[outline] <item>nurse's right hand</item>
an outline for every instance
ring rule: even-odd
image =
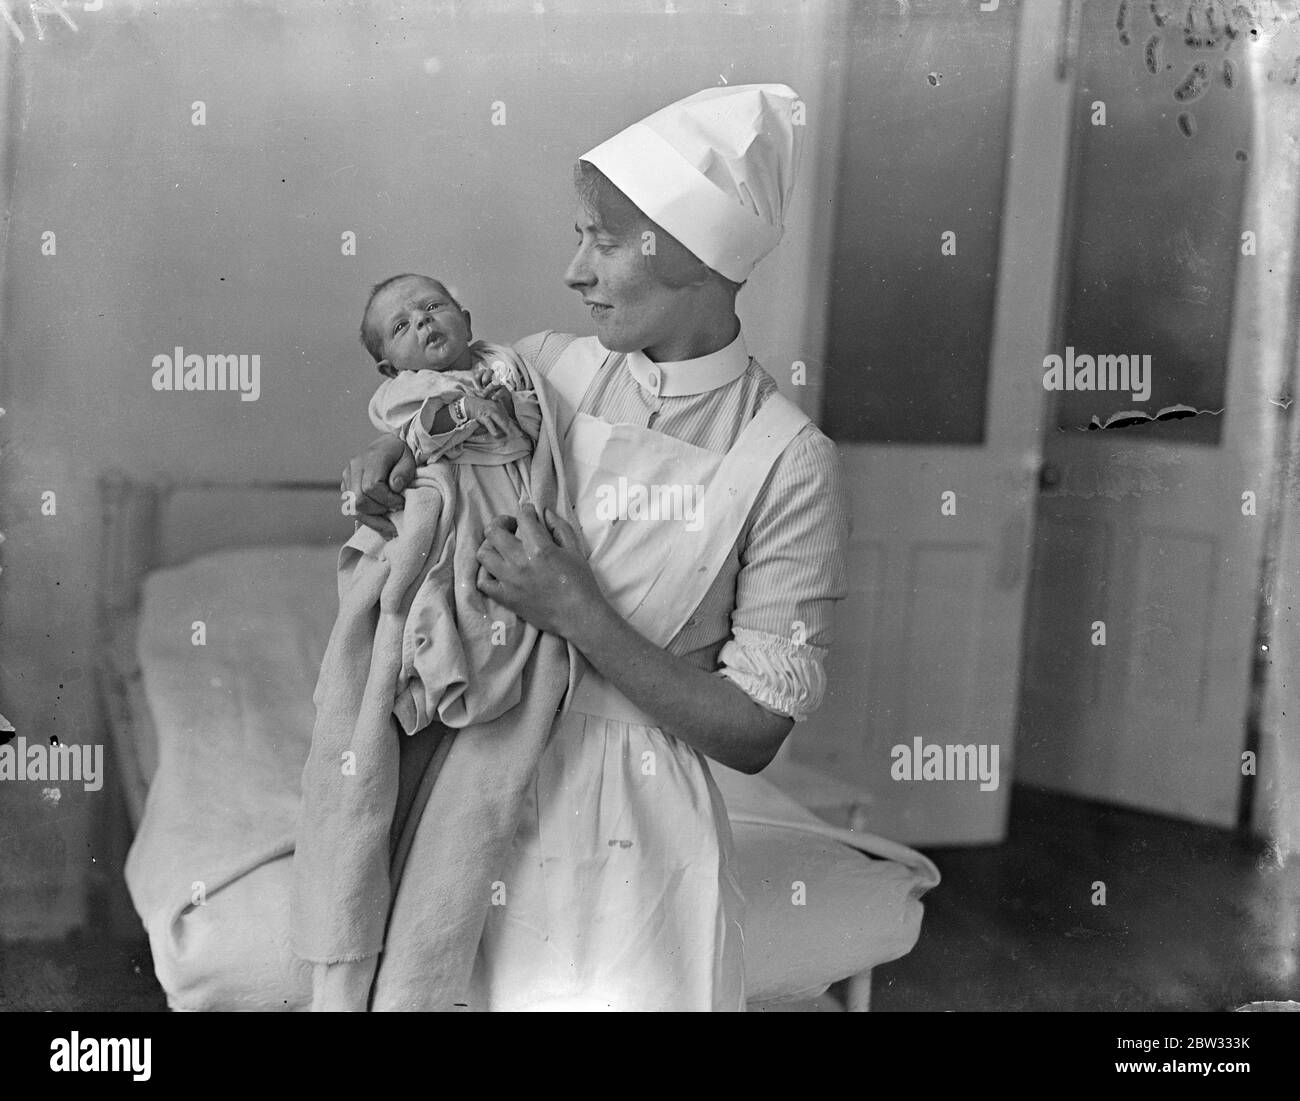
[[[386,514],[404,507],[402,492],[414,477],[416,466],[413,454],[403,441],[394,435],[386,434],[373,441],[362,453],[351,460],[342,477],[341,490],[344,495],[351,494],[357,520],[388,538],[396,535],[396,529]]]

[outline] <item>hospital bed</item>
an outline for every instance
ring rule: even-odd
[[[119,858],[131,847],[127,879],[135,909],[149,936],[157,976],[173,1009],[301,1010],[310,998],[309,973],[287,952],[291,847],[260,836],[239,796],[249,768],[279,770],[285,815],[291,815],[311,733],[314,679],[336,608],[334,561],[349,524],[339,513],[337,482],[140,481],[111,472],[101,477],[102,541],[98,586],[97,677],[110,727],[111,793],[104,824]],[[815,999],[833,987],[840,1005],[853,1012],[869,1008],[872,968],[908,953],[919,935],[923,894],[939,881],[928,859],[896,842],[830,825],[781,790],[807,788],[810,778],[780,759],[758,778],[711,765],[729,810],[747,908],[745,937],[748,996],[752,1010]],[[184,866],[158,847],[160,838],[202,837],[247,834],[248,864],[211,884],[158,884],[159,876],[185,881]],[[188,800],[186,786],[207,785]]]

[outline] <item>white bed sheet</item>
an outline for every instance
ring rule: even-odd
[[[159,744],[139,747],[127,759],[156,765],[156,773],[126,780],[150,785],[144,816],[128,860],[127,884],[150,937],[158,977],[174,1009],[300,1010],[310,999],[309,973],[288,951],[288,904],[292,843],[299,779],[313,723],[312,692],[336,606],[334,547],[263,547],[224,551],[148,575],[144,587],[136,650]],[[828,826],[762,778],[712,766],[730,810],[748,911],[745,932],[748,989],[751,1003],[814,997],[831,983],[906,954],[919,936],[923,893],[939,880],[932,864],[908,848]],[[895,858],[871,860],[854,847]],[[201,622],[204,645],[195,644]]]

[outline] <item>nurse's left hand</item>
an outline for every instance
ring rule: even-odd
[[[503,515],[495,517],[488,525],[476,556],[480,566],[476,586],[537,628],[571,639],[596,610],[609,607],[581,550],[581,544],[572,527],[548,507],[545,511],[545,524],[531,505],[520,508],[518,519]]]

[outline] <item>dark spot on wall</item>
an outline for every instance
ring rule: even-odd
[[[1159,50],[1162,37],[1158,34],[1153,34],[1147,41],[1144,48],[1144,58],[1146,66],[1149,72],[1154,75],[1159,72]]]
[[[1175,89],[1173,95],[1175,100],[1179,102],[1191,102],[1201,97],[1207,89],[1209,84],[1208,66],[1203,62],[1197,62],[1191,68],[1183,79]]]
[[[1187,112],[1179,113],[1177,121],[1179,129],[1185,137],[1191,138],[1196,132],[1197,127],[1194,116]]]

